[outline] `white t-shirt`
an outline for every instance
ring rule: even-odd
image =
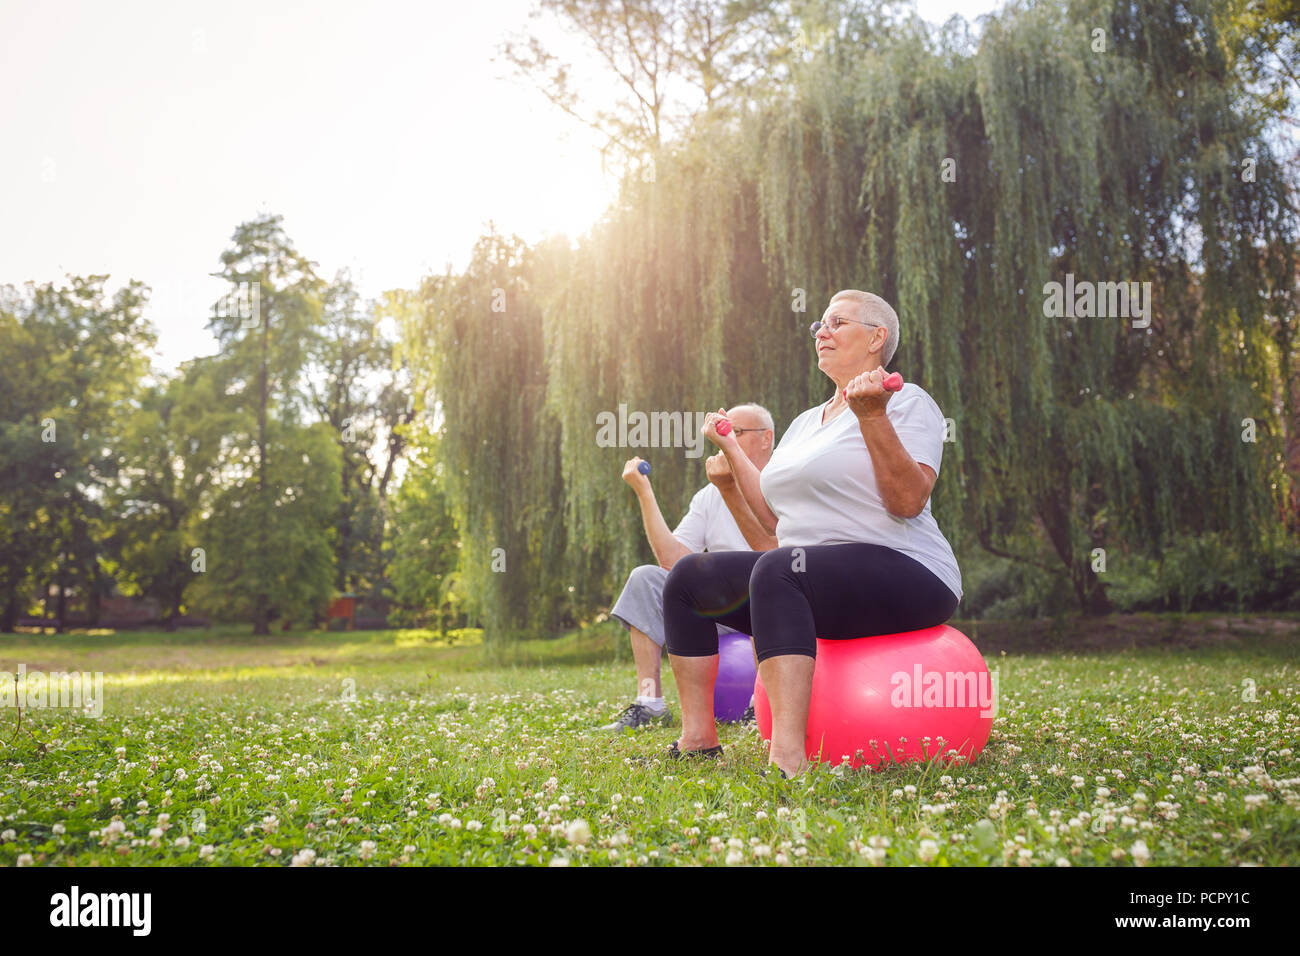
[[[688,511],[673,532],[674,537],[693,552],[736,550],[751,550],[716,486],[710,483],[698,491],[692,498]]]
[[[820,419],[829,402],[801,413],[785,433],[760,476],[760,490],[777,519],[776,536],[780,547],[864,542],[885,545],[910,556],[934,573],[960,599],[962,595],[961,576],[953,551],[931,514],[929,498],[917,518],[901,518],[891,515],[884,506],[875,481],[872,462],[856,416],[847,408],[823,426]],[[939,473],[945,428],[942,411],[923,388],[907,382],[888,402],[885,411],[904,448],[915,460]]]

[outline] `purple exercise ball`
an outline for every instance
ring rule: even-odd
[[[757,675],[751,639],[747,634],[727,633],[719,635],[719,658],[714,697],[714,714],[716,720],[733,722],[741,719],[750,703]]]

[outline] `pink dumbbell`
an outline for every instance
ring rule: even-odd
[[[723,418],[716,426],[716,432],[721,436],[725,436],[731,433],[732,429],[731,423],[727,420]]]
[[[903,384],[903,378],[899,372],[893,372],[885,376],[881,383],[884,389],[891,392],[899,391]],[[843,394],[847,400],[847,389],[843,389]]]

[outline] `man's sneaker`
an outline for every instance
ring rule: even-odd
[[[671,712],[666,706],[662,713],[656,714],[644,705],[638,702],[632,702],[615,721],[600,728],[607,731],[616,732],[653,724],[673,724],[673,717]]]
[[[756,725],[756,714],[752,701],[742,716],[741,720],[742,724],[749,725]]]

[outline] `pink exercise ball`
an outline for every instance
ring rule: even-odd
[[[996,707],[996,689],[981,653],[965,635],[948,625],[916,631],[843,640],[818,640],[806,741],[807,757],[836,765],[847,760],[854,767],[918,760],[971,760],[982,751],[988,740]],[[754,690],[755,712],[761,735],[770,742],[772,727],[771,707],[760,676]]]

